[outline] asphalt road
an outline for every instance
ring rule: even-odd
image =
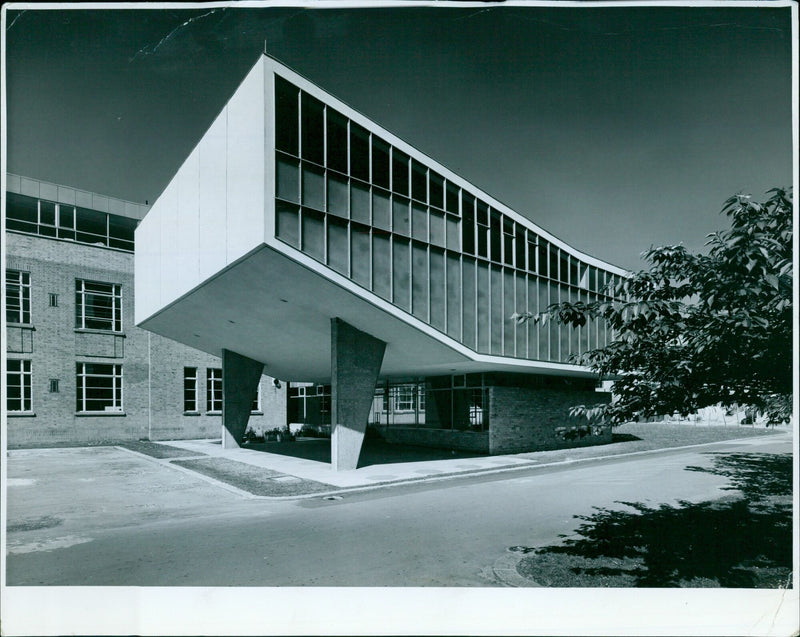
[[[684,470],[690,465],[711,466],[711,453],[740,451],[778,453],[792,452],[791,436],[781,435],[712,445],[693,449],[417,484],[343,495],[341,500],[270,501],[244,498],[202,479],[113,448],[11,451],[8,462],[7,585],[199,586],[501,586],[491,568],[513,546],[537,546],[552,543],[577,528],[576,515],[591,513],[594,507],[624,507],[616,501],[638,501],[652,505],[680,500],[701,501],[721,496],[727,479],[707,473]]]

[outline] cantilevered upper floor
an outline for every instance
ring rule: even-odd
[[[330,378],[330,318],[337,317],[387,343],[381,376],[400,377],[474,371],[503,371],[588,375],[589,371],[568,363],[570,355],[605,345],[610,336],[604,323],[594,321],[579,329],[516,322],[509,317],[516,312],[538,312],[557,300],[594,300],[625,271],[571,247],[278,62],[264,55],[254,66],[136,230],[136,321],[143,327],[219,356],[223,347],[264,363],[273,377],[322,381]]]

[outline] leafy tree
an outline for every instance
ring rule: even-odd
[[[685,417],[706,406],[745,407],[753,413],[765,414],[770,425],[789,421],[792,409],[792,288],[792,191],[771,189],[766,203],[755,203],[750,196],[736,195],[725,202],[722,213],[731,218],[731,229],[708,235],[708,254],[690,254],[682,245],[652,248],[642,254],[650,269],[631,274],[607,292],[614,300],[552,304],[543,314],[516,314],[511,317],[519,322],[555,320],[575,328],[590,320],[603,319],[614,331],[615,337],[608,346],[573,356],[573,362],[589,367],[605,379],[614,379],[614,400],[609,404],[574,407],[572,413],[616,425],[631,420],[678,413]]]

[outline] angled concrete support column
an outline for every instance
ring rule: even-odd
[[[372,401],[385,350],[385,343],[337,318],[332,318],[331,323],[331,360],[332,382],[331,411],[332,420],[331,461],[333,470],[355,469],[357,466]]]
[[[237,448],[243,441],[244,434],[249,420],[252,405],[263,370],[263,363],[254,360],[231,351],[223,349],[222,354],[222,377],[223,399],[222,426],[222,442],[224,448]]]

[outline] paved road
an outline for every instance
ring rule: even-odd
[[[578,526],[573,516],[592,512],[592,507],[618,506],[615,501],[639,501],[654,504],[681,500],[699,501],[718,497],[727,480],[707,473],[683,470],[688,465],[711,465],[709,453],[738,451],[791,453],[791,436],[780,435],[670,452],[413,485],[343,495],[342,500],[273,501],[246,499],[199,478],[113,448],[16,451],[9,454],[7,583],[11,585],[270,586],[501,586],[492,573],[492,566],[512,545],[533,546],[551,543]]]

